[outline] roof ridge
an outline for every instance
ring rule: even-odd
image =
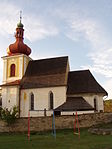
[[[78,72],[87,72],[87,71],[91,73],[92,72],[88,69],[84,69],[86,70],[77,70],[69,71],[69,73]]]
[[[60,57],[56,57],[46,58],[34,60],[32,61],[37,61],[48,60],[61,58],[68,58],[68,56],[64,56]]]

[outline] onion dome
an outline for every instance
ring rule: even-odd
[[[27,55],[27,56],[30,55],[31,51],[31,50],[26,44],[25,45],[23,41],[24,37],[23,39],[24,31],[23,26],[24,26],[21,22],[21,18],[20,16],[20,21],[17,25],[15,37],[16,38],[16,42],[12,44],[11,43],[7,49],[7,53],[8,55],[17,54],[19,53]]]
[[[18,28],[23,28],[25,26],[21,23],[21,19],[20,21],[17,25]]]

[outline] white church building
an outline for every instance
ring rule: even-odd
[[[23,41],[23,36],[24,32],[23,25],[20,18],[20,22],[17,25],[15,37],[16,39],[15,43],[9,45],[7,49],[7,55],[2,57],[3,61],[3,81],[1,86],[2,90],[2,107],[9,109],[16,105],[19,109],[19,113],[20,117],[28,117],[28,112],[30,109],[30,116],[43,116],[45,115],[50,116],[54,110],[56,115],[63,115],[72,114],[76,111],[79,113],[83,113],[100,112],[104,110],[103,103],[103,97],[107,95],[107,93],[95,79],[89,70],[70,71],[69,62],[68,56],[62,57],[57,57],[45,59],[35,60],[29,57],[31,50]]]

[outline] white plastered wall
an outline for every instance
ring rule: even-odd
[[[21,106],[20,111],[20,116],[22,117],[26,117],[28,116],[28,112],[30,108],[30,96],[32,92],[34,95],[34,110],[44,110],[46,107],[46,110],[49,110],[49,92],[51,91],[53,92],[54,100],[54,108],[58,107],[59,106],[65,102],[66,100],[66,86],[61,86],[63,87],[55,87],[43,88],[29,89],[25,89],[21,90],[21,95],[20,108]],[[29,116],[33,116],[34,113],[36,117],[36,114],[38,117],[38,112],[33,111],[29,112],[32,114]]]
[[[14,86],[9,86],[7,87],[2,87],[2,107],[5,108],[11,109],[13,106],[19,106],[19,87],[17,86],[12,87]]]

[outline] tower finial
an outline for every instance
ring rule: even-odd
[[[22,11],[20,11],[20,23],[22,19]]]
[[[24,25],[21,23],[22,19],[22,11],[20,11],[20,20],[18,24],[17,23],[17,27],[22,28],[23,28]]]

